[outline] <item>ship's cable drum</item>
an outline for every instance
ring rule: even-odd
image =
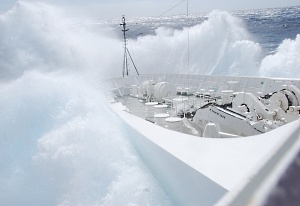
[[[148,95],[152,95],[153,92],[151,92],[153,89],[153,85],[155,85],[155,81],[153,80],[147,80],[145,81],[144,81],[140,87],[140,90],[141,94],[146,96]]]
[[[154,96],[156,100],[156,101],[160,102],[164,101],[162,100],[167,97],[176,96],[176,87],[173,85],[169,83],[165,82],[160,82],[155,85],[154,86]]]

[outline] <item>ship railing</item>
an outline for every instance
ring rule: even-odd
[[[109,79],[103,81],[106,89],[111,91],[115,95],[121,97],[130,94],[132,87],[141,85],[144,81],[149,80],[155,80],[156,82],[160,82],[164,81],[176,86],[178,91],[193,93],[198,93],[205,90],[206,93],[211,92],[218,96],[220,96],[223,90],[231,90],[234,92],[244,92],[261,93],[265,94],[273,92],[278,90],[282,85],[287,84],[291,84],[300,87],[300,79],[278,79],[274,78],[252,77],[244,77],[222,76],[200,75],[176,74],[150,74],[148,75],[132,76],[124,77],[120,77]]]

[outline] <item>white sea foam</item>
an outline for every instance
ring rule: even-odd
[[[261,76],[278,77],[296,78],[300,78],[300,72],[299,74],[300,64],[300,34],[298,34],[294,40],[291,39],[287,39],[282,42],[282,44],[278,47],[277,52],[273,55],[268,56],[263,59],[261,63],[259,71]]]
[[[257,66],[261,53],[261,49],[259,45],[251,40],[251,37],[242,21],[226,12],[214,11],[208,15],[208,20],[200,24],[190,28],[186,28],[182,30],[174,30],[167,28],[160,28],[156,30],[156,36],[147,36],[139,38],[135,41],[131,42],[132,48],[142,73],[152,72],[154,73],[165,72],[178,73],[217,74],[250,75],[257,75]],[[188,54],[187,50],[188,40],[188,32],[189,34],[189,70],[188,67]]]
[[[298,78],[299,61],[300,57],[299,44],[299,33],[295,40],[291,39],[284,40],[278,47],[276,54],[264,57],[261,47],[254,39],[248,31],[244,23],[238,18],[226,12],[218,11],[214,11],[209,14],[204,22],[192,27],[181,30],[175,30],[171,28],[159,27],[154,35],[143,36],[129,42],[137,64],[141,73],[182,73],[203,74],[226,75],[251,76],[258,76]],[[188,55],[188,38],[189,40],[189,58]]]
[[[125,205],[139,205],[143,204],[154,205],[162,205],[169,204],[167,197],[149,171],[143,164],[130,144],[130,133],[127,129],[110,110],[101,93],[92,85],[77,76],[68,75],[44,74],[37,72],[29,72],[13,82],[1,85],[0,98],[0,129],[1,133],[0,156],[1,169],[0,174],[0,205],[7,205]]]
[[[41,3],[29,3],[19,2],[15,8],[0,17],[1,36],[0,41],[1,58],[0,103],[0,205],[132,205],[172,205],[170,200],[151,173],[141,160],[130,143],[131,134],[129,129],[124,125],[110,109],[97,83],[104,76],[107,69],[114,64],[112,53],[117,54],[114,49],[123,47],[120,42],[97,32],[93,32],[86,28],[73,28],[73,22],[67,21],[58,9]]]
[[[122,43],[116,40],[114,32],[110,32],[109,35],[96,27],[90,28],[82,22],[78,22],[67,16],[65,16],[63,11],[58,8],[41,3],[18,2],[9,12],[0,16],[0,26],[1,30],[0,37],[1,51],[0,62],[0,79],[13,79],[18,77],[26,71],[32,70],[45,71],[57,71],[64,72],[68,70],[72,72],[76,72],[87,73],[95,75],[106,75],[110,74],[112,68],[118,68],[119,64],[115,62],[121,62],[122,56]],[[115,61],[115,59],[120,59],[120,61]]]

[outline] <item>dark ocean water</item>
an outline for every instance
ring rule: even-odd
[[[295,39],[296,35],[300,33],[300,7],[289,7],[287,8],[277,8],[269,9],[253,10],[241,12],[233,12],[233,14],[242,18],[246,25],[250,33],[254,36],[264,49],[266,53],[274,53],[276,49],[283,40],[288,39]]]

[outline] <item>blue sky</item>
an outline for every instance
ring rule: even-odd
[[[102,18],[117,18],[123,14],[133,17],[134,16],[156,16],[163,13],[183,0],[109,0],[111,1],[105,0],[40,0],[40,2],[45,2],[58,5],[61,7],[65,7],[73,10],[79,13],[83,13],[86,11],[95,16]],[[189,0],[189,9],[190,13],[209,12],[216,9],[229,11],[230,10],[250,9],[259,8],[269,8],[300,5],[300,0],[253,0],[249,1],[235,0]],[[4,12],[10,9],[18,0],[1,0],[0,5],[0,11]],[[182,4],[172,11],[172,12],[177,14],[186,12],[185,1]],[[36,0],[21,0],[24,1],[38,1]]]

